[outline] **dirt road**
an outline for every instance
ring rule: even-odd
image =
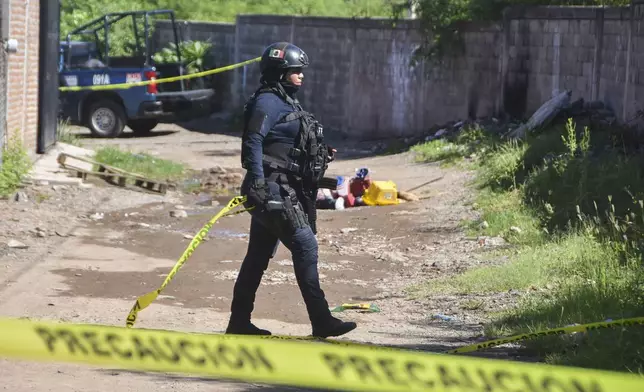
[[[189,239],[221,206],[199,207],[193,195],[142,196],[136,192],[105,188],[83,190],[53,189],[41,186],[25,203],[4,202],[5,213],[15,217],[14,224],[4,223],[1,242],[14,238],[26,242],[30,249],[2,249],[0,261],[7,271],[1,277],[0,314],[4,316],[41,318],[77,322],[122,325],[136,297],[157,288],[188,244]],[[408,285],[438,275],[458,271],[480,262],[476,242],[466,239],[459,227],[460,220],[473,217],[466,203],[471,193],[465,186],[469,174],[415,163],[409,154],[336,161],[331,173],[350,175],[356,167],[368,166],[376,179],[393,179],[401,189],[408,189],[433,179],[440,179],[415,193],[429,198],[392,207],[359,208],[319,212],[320,270],[323,288],[331,305],[356,301],[373,302],[381,308],[381,313],[340,312],[338,317],[355,320],[359,327],[345,337],[350,340],[436,351],[462,345],[481,333],[480,314],[463,310],[458,306],[466,297],[438,297],[426,302],[407,300],[403,291]],[[249,216],[244,214],[222,219],[156,302],[139,314],[138,327],[188,331],[222,332],[226,324],[234,280],[247,246]],[[106,370],[62,364],[39,364],[7,360],[0,363],[1,386],[7,391],[156,391],[161,390],[206,391],[297,390],[286,388]],[[260,287],[254,319],[257,325],[281,334],[306,335],[311,331],[286,249],[281,246]],[[172,132],[140,139],[128,138],[107,143],[124,143],[202,168],[216,165],[238,167],[238,137],[199,133],[174,128]],[[187,218],[174,218],[168,213],[179,205],[189,213]],[[454,317],[450,322],[432,317],[438,313]],[[45,225],[45,236],[33,232],[36,225]],[[38,203],[35,199],[38,193],[51,195]],[[204,151],[220,151],[208,158]],[[105,213],[102,217],[90,215],[97,211]]]

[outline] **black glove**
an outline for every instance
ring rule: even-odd
[[[267,184],[264,179],[258,179],[253,181],[248,191],[247,198],[250,205],[263,209],[267,201],[270,194],[270,190]]]

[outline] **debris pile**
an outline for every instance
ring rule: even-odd
[[[357,169],[353,177],[339,176],[335,178],[329,178],[325,177],[324,186],[319,188],[316,202],[317,208],[342,210],[348,207],[386,205],[395,205],[405,201],[416,201],[421,200],[409,191],[399,191],[393,181],[383,181],[373,180],[370,176],[369,169],[365,167]]]

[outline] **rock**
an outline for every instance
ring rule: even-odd
[[[188,239],[192,240],[193,238],[193,236],[188,234],[186,234],[182,237],[186,238],[184,239]]]
[[[359,229],[355,228],[343,228],[342,230],[341,228],[341,232],[344,234],[347,234],[351,232],[357,231]]]
[[[59,191],[65,190],[66,188],[66,186],[62,185],[53,185],[52,188],[53,190],[58,192]]]
[[[394,251],[390,252],[384,252],[377,258],[384,260],[392,262],[404,262],[408,260],[405,256],[405,255],[398,251]]]
[[[28,201],[28,197],[26,193],[21,191],[17,192],[16,192],[13,198],[14,201],[19,202],[26,202]]]
[[[202,206],[212,206],[213,204],[213,199],[212,195],[203,192],[198,194],[196,203],[195,204]]]
[[[510,226],[510,231],[511,231],[515,233],[520,234],[522,231],[519,227],[513,226],[511,228]]]
[[[96,220],[100,220],[104,218],[104,214],[102,213],[98,213],[98,212],[89,216],[89,218],[96,221]]]
[[[175,209],[180,210],[185,210],[185,207],[182,205],[175,205]]]
[[[27,249],[28,247],[27,245],[19,241],[12,239],[7,242],[7,246],[10,248],[15,249]]]
[[[186,218],[188,215],[186,211],[184,210],[174,210],[169,212],[171,217],[180,218]]]
[[[480,227],[481,229],[485,229],[489,228],[489,223],[487,221],[483,221],[482,223],[481,221]]]
[[[136,224],[139,226],[145,228],[150,228],[151,226],[151,225],[146,223],[140,222]]]
[[[435,138],[439,138],[446,134],[447,132],[447,130],[445,129],[440,129],[432,136]]]
[[[227,172],[227,170],[222,167],[218,165],[213,167],[208,171],[213,174],[226,174]]]
[[[491,247],[499,246],[503,246],[507,244],[507,243],[504,238],[498,237],[489,237],[481,236],[483,237],[478,237],[477,241],[478,241],[479,245]]]

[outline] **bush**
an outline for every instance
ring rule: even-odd
[[[32,163],[25,148],[17,137],[12,137],[7,145],[2,148],[2,161],[0,165],[0,197],[7,197],[16,191],[20,186],[25,175],[28,174],[32,167]]]
[[[644,244],[644,158],[641,151],[644,144],[636,135],[616,128],[578,127],[571,119],[564,124],[555,125],[521,142],[501,142],[484,133],[480,143],[452,141],[455,150],[486,145],[485,150],[475,147],[478,156],[477,179],[479,190],[477,203],[482,219],[470,224],[470,229],[483,234],[503,237],[514,245],[508,262],[467,271],[461,275],[431,281],[416,288],[416,292],[424,294],[436,291],[461,293],[484,292],[501,292],[513,289],[526,293],[516,308],[496,316],[486,328],[487,336],[510,335],[572,324],[641,316],[644,305],[644,271],[642,267]],[[644,330],[629,328],[543,338],[523,342],[524,346],[550,363],[616,370],[644,372],[644,361],[641,349],[644,339]],[[429,151],[427,147],[419,146],[420,151]],[[522,230],[508,230],[513,225]]]

